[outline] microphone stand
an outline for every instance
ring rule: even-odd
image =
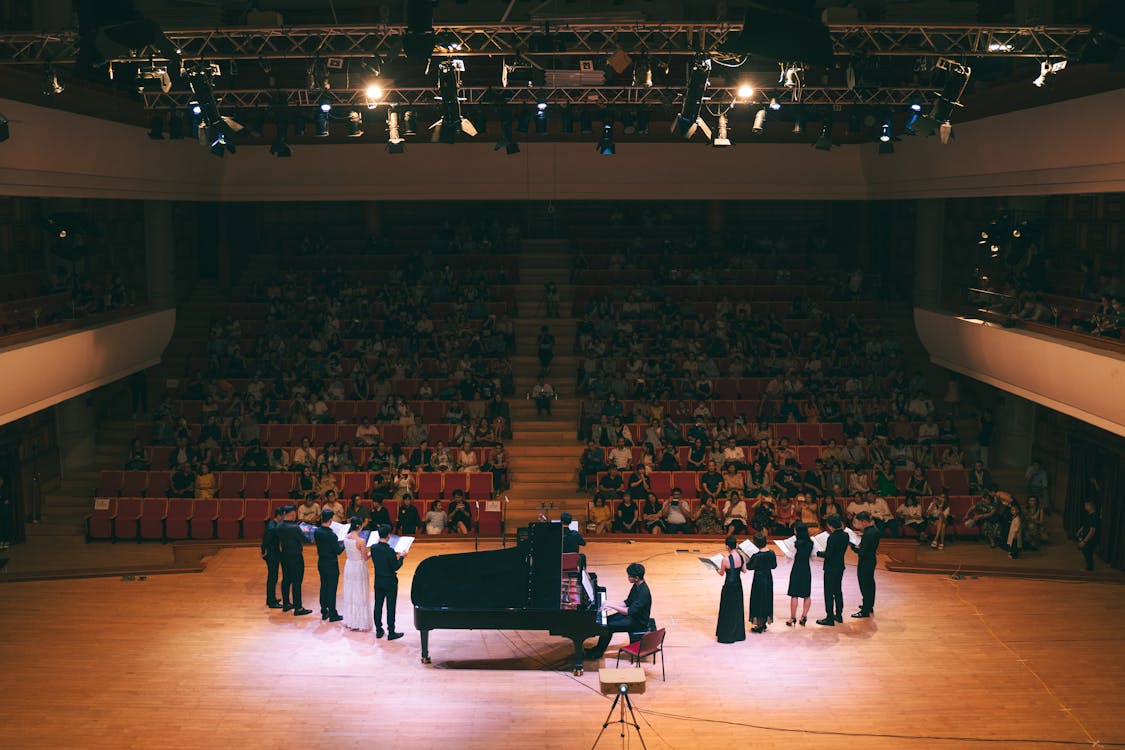
[[[504,495],[504,503],[501,520],[502,538],[502,549],[506,549],[506,533],[507,529],[506,522],[506,516],[507,504],[509,501],[508,495]]]
[[[479,551],[479,516],[480,512],[478,499],[473,501],[476,509],[476,519],[474,525],[474,551]]]

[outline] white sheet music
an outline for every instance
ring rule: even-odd
[[[350,525],[333,521],[330,527],[337,537],[340,542],[344,542],[350,530]]]
[[[773,542],[777,547],[786,557],[793,558],[795,557],[795,545],[796,539],[795,535],[783,540],[776,540]]]
[[[398,536],[391,533],[386,540],[388,544],[397,553],[405,555],[408,552],[415,540],[414,536]],[[368,539],[367,546],[372,547],[380,542],[380,538],[377,531],[372,531]]]
[[[861,535],[849,527],[846,527],[845,530],[849,538],[850,543],[857,546],[861,543]]]
[[[822,553],[826,551],[827,541],[830,533],[826,530],[812,537],[812,540],[814,544],[815,551]]]
[[[722,563],[724,558],[723,554],[717,554],[710,557],[699,557],[698,559],[706,565],[712,567],[716,570],[721,570]]]
[[[752,556],[760,551],[759,550],[752,541],[748,539],[739,544],[738,548],[748,557]]]

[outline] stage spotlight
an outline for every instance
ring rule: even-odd
[[[724,113],[719,115],[716,135],[712,143],[713,147],[725,147],[733,145],[729,138],[728,127],[728,122],[727,115]]]
[[[1053,63],[1049,60],[1045,60],[1040,63],[1040,73],[1038,77],[1033,80],[1033,85],[1040,88],[1050,88],[1057,73],[1065,69],[1067,65],[1067,60],[1063,59]]]
[[[170,140],[181,140],[185,138],[184,119],[183,114],[174,106],[169,109],[169,120],[168,127]]]
[[[587,135],[592,134],[592,115],[588,109],[584,109],[580,112],[579,119],[579,130],[580,134]]]
[[[322,98],[318,105],[320,112],[326,115],[331,112],[332,107],[332,103],[326,99]]]
[[[826,116],[822,124],[820,133],[815,144],[815,149],[829,151],[833,145],[832,135],[834,124],[834,120],[833,116],[830,112]]]
[[[358,138],[364,135],[362,114],[357,110],[354,109],[349,111],[347,120],[349,131],[346,137],[353,138]]]
[[[955,107],[962,106],[959,100],[966,87],[971,75],[971,68],[953,60],[942,58],[937,62],[937,67],[946,71],[946,76],[943,88],[934,104],[930,114],[918,118],[915,127],[916,132],[929,136],[940,133],[942,143],[948,143],[952,135],[951,117]]]
[[[219,103],[213,92],[212,78],[215,72],[211,65],[203,65],[188,73],[188,83],[195,97],[194,101],[193,114],[198,111],[193,120],[196,135],[202,144],[209,146],[212,153],[220,157],[226,152],[235,153],[235,147],[231,137],[243,127],[231,118],[223,115],[219,108]]]
[[[330,135],[329,115],[326,111],[322,110],[316,113],[315,118],[315,129],[314,137],[325,138]]]
[[[381,85],[377,83],[369,83],[365,89],[365,97],[367,101],[367,108],[372,109],[377,107],[384,97],[385,93]]]
[[[792,131],[794,135],[799,135],[803,134],[805,125],[805,114],[802,106],[795,107],[794,124]]]
[[[190,102],[190,109],[192,115],[198,116],[202,114],[202,108],[198,102]]]
[[[545,113],[548,107],[548,103],[544,98],[540,97],[537,101],[536,108],[538,113]]]
[[[574,116],[571,107],[564,105],[561,108],[561,132],[567,134],[573,133],[574,129]]]
[[[402,113],[402,127],[404,136],[409,137],[416,135],[416,115],[414,111],[409,108]]]
[[[710,129],[700,115],[703,103],[707,99],[706,92],[711,64],[710,58],[701,56],[694,59],[689,70],[684,96],[683,106],[680,112],[672,123],[672,133],[676,134],[685,139],[690,139],[698,129],[702,131],[707,139],[711,139]]]
[[[753,86],[747,83],[741,83],[737,89],[736,95],[739,100],[746,101],[752,98],[755,94],[755,90]]]
[[[647,52],[642,52],[634,63],[632,86],[640,88],[649,88],[653,85],[652,68],[652,64]]]
[[[541,107],[537,107],[534,118],[535,122],[535,130],[536,134],[542,136],[548,134],[548,124],[546,107],[545,104]]]
[[[48,62],[44,67],[44,75],[43,94],[47,96],[57,95],[63,93],[65,89],[59,80],[53,64]]]
[[[511,107],[506,104],[499,105],[500,137],[494,147],[495,152],[503,148],[508,155],[518,154],[520,150],[517,140],[513,132],[513,121]]]
[[[615,144],[613,136],[613,123],[611,119],[604,122],[602,134],[596,146],[597,152],[602,155],[615,155]]]
[[[764,134],[764,129],[767,117],[768,108],[762,107],[757,110],[754,117],[752,128],[753,135],[760,136]]]
[[[404,152],[404,145],[405,141],[400,134],[399,121],[399,115],[395,109],[392,107],[388,109],[387,120],[388,140],[387,151],[391,154],[400,154]]]
[[[450,144],[454,143],[458,132],[474,137],[478,133],[472,123],[461,114],[460,74],[465,69],[463,59],[451,59],[440,62],[438,68],[438,98],[441,103],[441,119],[431,126],[434,131],[432,141]]]
[[[148,136],[151,140],[163,140],[164,136],[163,132],[164,126],[164,119],[162,115],[158,114],[153,114],[150,118]]]

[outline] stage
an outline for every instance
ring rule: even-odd
[[[222,549],[199,574],[161,575],[133,581],[107,578],[7,583],[0,625],[6,688],[2,709],[6,748],[164,748],[487,748],[524,746],[565,749],[590,747],[610,706],[599,692],[595,663],[578,679],[566,669],[571,642],[532,631],[432,631],[431,666],[422,666],[409,598],[411,572],[422,556],[472,550],[469,542],[416,546],[400,576],[399,627],[407,636],[393,643],[322,622],[316,614],[299,618],[263,607],[264,566],[254,548]],[[758,748],[873,748],[1076,747],[1125,743],[1124,589],[1116,584],[985,578],[954,581],[947,576],[892,573],[879,569],[876,617],[826,629],[811,622],[824,614],[816,562],[809,626],[788,628],[787,561],[775,571],[775,624],[735,645],[718,645],[713,636],[721,578],[696,559],[720,551],[691,540],[678,543],[599,541],[588,546],[589,565],[616,600],[629,590],[623,568],[631,561],[645,562],[658,625],[666,628],[667,683],[661,682],[659,666],[647,665],[647,692],[634,701],[648,748],[717,748],[733,742]],[[305,605],[316,609],[317,580],[313,552],[306,549]],[[844,579],[847,614],[859,604],[853,566]],[[621,747],[613,725],[599,747]]]

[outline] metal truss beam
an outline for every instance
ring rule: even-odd
[[[546,34],[544,26],[529,24],[487,24],[435,27],[440,45],[460,56],[524,54],[531,57],[596,55],[644,50],[659,55],[694,55],[699,50],[715,52],[739,34],[738,25],[709,23],[644,23],[636,24],[563,24],[550,27],[566,49],[534,53],[529,50]],[[1089,26],[1047,26],[1039,27],[964,25],[843,24],[829,26],[836,55],[990,57],[1071,57],[1077,54],[1089,38]],[[174,30],[165,33],[186,60],[212,61],[330,57],[358,57],[399,54],[405,26],[327,26]],[[0,64],[71,63],[77,55],[78,39],[73,31],[58,34],[0,33]],[[136,56],[113,60],[118,63],[145,62],[153,53],[157,62],[163,62],[157,51],[137,49]]]
[[[465,105],[493,105],[499,93],[511,105],[532,105],[544,100],[555,105],[622,106],[657,106],[671,104],[682,96],[682,87],[627,88],[623,87],[567,87],[494,89],[489,87],[461,87]],[[314,107],[326,99],[335,106],[363,108],[369,103],[362,89],[336,89],[324,93],[302,89],[234,89],[215,92],[225,110],[259,108],[271,106]],[[837,107],[860,105],[880,107],[900,107],[914,102],[929,103],[935,96],[930,89],[911,87],[849,89],[842,87],[805,87],[799,104],[806,106]],[[708,88],[710,108],[761,106],[773,98],[788,106],[794,104],[788,97],[791,92],[785,89],[759,91],[752,103],[738,102],[735,88]],[[437,106],[432,88],[417,87],[391,89],[379,106]],[[168,93],[145,91],[142,96],[148,109],[185,108],[192,100],[192,93],[175,91]]]

